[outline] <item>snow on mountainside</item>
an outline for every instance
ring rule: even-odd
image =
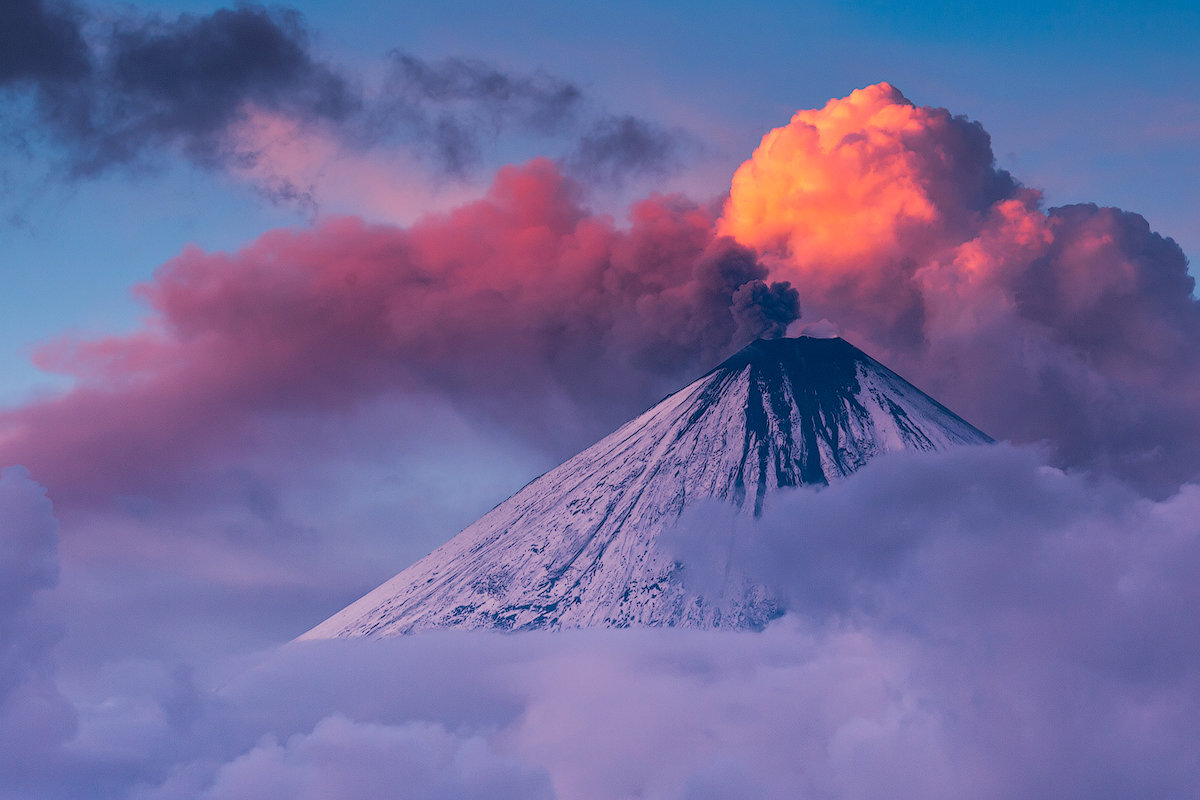
[[[677,566],[654,542],[690,503],[711,498],[730,502],[747,514],[758,514],[778,487],[823,484],[848,475],[879,454],[903,449],[932,450],[960,444],[987,443],[992,439],[844,340],[803,338],[759,340],[583,452],[535,480],[439,548],[300,638],[387,636],[439,628],[546,629],[606,626],[760,627],[776,614],[776,604],[758,587],[744,582],[708,599],[686,589]]]

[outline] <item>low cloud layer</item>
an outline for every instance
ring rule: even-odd
[[[140,797],[216,800],[246,800],[268,796],[312,800],[331,798],[383,798],[394,794],[400,786],[408,796],[440,800],[490,800],[497,798],[548,800],[554,796],[544,771],[525,768],[514,759],[498,756],[483,736],[459,737],[439,725],[412,722],[399,725],[356,723],[342,716],[331,716],[318,723],[310,733],[293,735],[284,744],[268,739],[219,769],[211,784],[203,787],[174,787],[142,793]]]
[[[1079,205],[1043,210],[1040,195],[995,166],[989,138],[981,125],[942,109],[916,106],[889,84],[879,84],[831,101],[823,109],[799,111],[787,126],[771,131],[736,175],[719,229],[760,252],[776,276],[796,283],[812,319],[827,317],[850,339],[996,437],[1049,442],[1059,463],[1103,468],[1161,493],[1198,474],[1194,453],[1200,443],[1200,314],[1184,255],[1175,243],[1154,233],[1143,217],[1116,209]]]
[[[733,531],[736,568],[767,582],[782,597],[788,614],[760,634],[617,629],[509,636],[484,633],[428,634],[394,639],[293,643],[229,677],[214,655],[189,672],[137,661],[112,666],[76,703],[80,726],[69,740],[1,774],[12,796],[132,798],[225,798],[318,792],[349,798],[379,798],[400,781],[429,797],[709,798],[722,796],[864,798],[1191,797],[1197,780],[1195,715],[1200,711],[1200,632],[1194,620],[1200,544],[1195,525],[1200,489],[1192,484],[1165,501],[1148,500],[1103,478],[1045,467],[1040,452],[1003,446],[886,456],[833,487],[782,494],[757,522],[698,511],[681,519],[676,554],[686,565],[711,562],[708,545]]]
[[[0,772],[16,776],[14,786],[21,787],[26,763],[53,760],[62,741],[75,732],[76,712],[57,690],[52,652],[61,634],[61,623],[40,603],[46,592],[58,584],[58,525],[44,488],[33,480],[24,468],[10,467],[0,471]]]

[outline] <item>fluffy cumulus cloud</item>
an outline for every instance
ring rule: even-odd
[[[207,788],[168,786],[163,790],[141,794],[141,798],[164,800],[169,796],[210,800],[247,800],[264,797],[286,797],[301,800],[320,800],[331,797],[365,800],[393,796],[397,792],[431,800],[503,800],[547,800],[553,795],[544,772],[523,768],[517,761],[497,756],[483,737],[458,737],[437,724],[409,723],[399,726],[352,722],[343,716],[332,716],[319,722],[309,734],[296,734],[283,744],[268,738],[250,751],[221,767]]]
[[[719,230],[762,252],[777,276],[797,283],[812,318],[829,317],[845,335],[994,435],[1024,441],[1049,440],[1060,463],[1104,467],[1162,493],[1197,474],[1192,454],[1200,440],[1200,419],[1193,413],[1200,396],[1200,319],[1185,256],[1173,241],[1160,237],[1136,214],[1086,204],[1043,210],[1040,195],[995,166],[988,135],[980,125],[943,109],[915,106],[890,84],[878,84],[829,102],[823,109],[799,111],[788,125],[768,133],[755,153],[736,172]]]

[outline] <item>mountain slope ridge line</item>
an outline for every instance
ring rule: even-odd
[[[680,567],[657,541],[691,504],[714,500],[728,503],[747,515],[760,515],[774,493],[792,486],[821,485],[847,477],[877,455],[902,450],[938,450],[953,446],[989,443],[993,440],[874,359],[843,340],[800,337],[756,341],[590,447],[532,481],[442,546],[299,638],[305,639],[397,635],[442,628],[517,630],[644,626],[739,629],[761,627],[778,613],[778,605],[765,589],[732,575],[723,588],[706,597],[685,586]]]

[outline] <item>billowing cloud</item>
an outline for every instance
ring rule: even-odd
[[[714,234],[708,213],[680,198],[654,197],[633,208],[628,229],[617,228],[608,217],[590,215],[576,200],[577,189],[546,159],[502,170],[485,198],[403,229],[348,219],[329,220],[310,231],[275,231],[233,254],[186,250],[139,291],[154,311],[148,327],[131,335],[55,343],[40,350],[38,364],[76,377],[77,387],[63,396],[7,412],[0,418],[2,459],[34,468],[65,499],[96,490],[106,496],[162,490],[212,459],[224,459],[263,431],[264,420],[309,412],[343,414],[385,391],[437,391],[450,402],[510,428],[548,437],[597,435],[758,335],[778,333],[799,314],[795,292],[785,284],[765,284],[766,271],[747,249]],[[564,399],[566,414],[552,411]]]
[[[978,123],[969,122],[946,111],[914,106],[893,86],[882,83],[855,92],[818,110],[798,111],[787,126],[768,132],[753,156],[736,171],[721,229],[757,249],[787,252],[802,264],[818,262],[848,268],[866,258],[919,258],[925,254],[929,228],[970,231],[973,217],[1017,189],[1009,174],[994,168],[989,137]]]
[[[192,676],[135,663],[113,669],[97,690],[99,700],[80,705],[80,732],[59,755],[61,768],[40,774],[36,797],[76,797],[81,787],[101,787],[105,798],[243,797],[323,788],[345,797],[374,797],[384,781],[405,781],[428,792],[579,798],[700,798],[738,795],[763,798],[1012,797],[1190,797],[1197,780],[1195,715],[1200,711],[1200,632],[1194,619],[1200,551],[1196,525],[1200,488],[1192,484],[1164,501],[1151,501],[1107,479],[1048,468],[1037,451],[1001,445],[927,454],[893,454],[828,488],[784,492],[756,521],[701,509],[682,518],[676,541],[684,569],[712,563],[712,547],[779,593],[788,614],[760,633],[641,630],[592,630],[553,634],[437,633],[392,639],[292,643],[212,688],[213,663]]]
[[[413,723],[397,726],[353,722],[342,716],[333,716],[319,722],[310,734],[297,734],[284,743],[267,740],[220,769],[212,783],[200,793],[156,792],[144,797],[214,800],[246,800],[268,796],[318,800],[331,797],[366,800],[390,796],[400,789],[409,796],[440,800],[478,799],[547,800],[554,796],[544,772],[525,769],[517,761],[497,756],[482,737],[459,738],[438,725]]]
[[[829,317],[845,335],[997,437],[1050,442],[1060,463],[1103,467],[1163,492],[1196,475],[1195,449],[1200,443],[1200,317],[1185,257],[1174,242],[1156,235],[1139,215],[1087,205],[1042,210],[1040,195],[995,166],[989,138],[981,126],[942,109],[915,106],[889,84],[878,84],[831,101],[823,109],[798,112],[787,126],[769,132],[751,158],[737,170],[719,229],[761,252],[775,275],[796,282],[813,317]]]
[[[408,136],[420,141],[448,173],[461,176],[481,163],[483,138],[495,138],[508,127],[536,134],[551,135],[570,131],[583,113],[584,95],[578,86],[540,71],[529,75],[511,74],[478,59],[450,58],[430,62],[399,51],[391,56],[391,68],[372,120],[373,128],[385,137],[391,132],[409,130]]]

